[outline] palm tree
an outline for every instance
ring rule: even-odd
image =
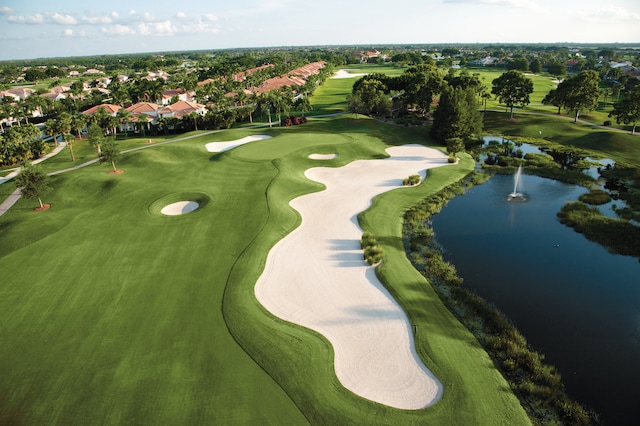
[[[301,110],[302,115],[304,118],[305,111],[310,111],[312,108],[309,98],[305,95],[304,95],[300,97],[295,101],[294,105]]]
[[[124,108],[122,108],[117,111],[116,117],[117,117],[120,124],[121,129],[124,128],[125,135],[128,135],[128,124],[131,122],[132,116],[131,112]]]
[[[63,138],[67,144],[68,148],[69,147],[71,158],[72,161],[75,161],[75,156],[73,150],[73,143],[76,137],[69,133],[63,133]]]
[[[146,135],[145,128],[146,127],[148,131],[149,122],[151,118],[151,117],[146,114],[142,113],[136,116],[136,120],[139,126],[139,128],[142,132],[144,137]]]
[[[237,100],[240,104],[241,108],[246,103],[248,99],[247,95],[242,88],[237,92]]]
[[[193,111],[188,114],[187,114],[183,117],[188,120],[193,120],[195,130],[197,131],[198,129],[197,122],[200,117],[200,113],[199,115],[196,111]]]
[[[72,116],[71,117],[71,130],[75,131],[77,133],[77,137],[80,138],[82,129],[84,129],[87,125],[87,116],[80,114],[76,114]]]
[[[53,138],[53,144],[55,147],[57,143],[56,139],[58,131],[58,125],[55,119],[50,119],[45,122],[43,129],[44,133],[48,136],[54,137]]]

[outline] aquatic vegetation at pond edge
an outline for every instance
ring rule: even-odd
[[[597,414],[588,411],[565,392],[560,376],[555,367],[544,363],[544,356],[532,349],[510,320],[494,306],[468,289],[461,286],[462,280],[457,274],[454,266],[444,260],[430,223],[430,217],[440,211],[443,206],[472,182],[477,181],[477,171],[462,182],[457,183],[426,199],[406,212],[403,234],[407,254],[412,263],[431,284],[444,302],[454,314],[474,335],[487,351],[520,400],[528,415],[536,422],[542,423],[575,424],[590,424],[598,422]]]

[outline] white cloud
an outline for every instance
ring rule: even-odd
[[[122,35],[120,36],[128,35],[132,35],[136,34],[135,30],[125,25],[115,24],[116,25],[104,26],[101,29],[102,33],[109,35]]]
[[[202,15],[202,20],[211,22],[216,21],[218,20],[218,16],[215,15],[210,13],[205,13],[207,14]]]
[[[66,14],[68,15],[62,15],[58,13],[54,13],[50,15],[50,17],[51,21],[58,24],[65,25],[73,25],[77,24],[78,21],[73,16]]]
[[[162,36],[175,34],[176,30],[172,25],[170,21],[166,20],[161,22],[143,23],[138,24],[137,28],[139,33],[143,35]]]
[[[95,24],[109,24],[113,22],[113,21],[112,17],[104,15],[102,16],[94,15],[96,16],[82,16],[81,21],[85,23],[94,25]]]
[[[73,29],[69,28],[68,28],[63,31],[63,36],[66,37],[73,37],[74,34]]]
[[[7,6],[0,6],[0,14],[11,15],[13,14],[13,10]]]
[[[38,13],[30,16],[14,16],[12,15],[7,18],[10,22],[32,24],[42,24],[46,21],[44,15]]]
[[[629,11],[625,8],[612,5],[607,5],[597,9],[579,11],[580,16],[590,21],[608,21],[615,22],[613,21],[640,20],[640,14]]]
[[[187,19],[187,15],[184,12],[180,11],[174,16],[178,19],[182,19],[180,20]]]

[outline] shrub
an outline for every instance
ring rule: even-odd
[[[611,120],[605,120],[603,123],[604,126],[611,126],[612,123]]]
[[[366,231],[362,233],[361,242],[361,248],[363,249],[370,246],[374,246],[377,245],[377,241],[375,237],[372,233]]]
[[[375,245],[376,246],[369,246],[364,249],[364,259],[369,265],[373,265],[379,263],[382,259],[384,254],[384,250],[379,246]]]
[[[420,177],[419,175],[411,175],[407,178],[403,179],[403,185],[406,186],[408,185],[411,186],[415,185],[419,183],[421,178]]]

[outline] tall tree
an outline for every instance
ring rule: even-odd
[[[389,95],[387,86],[381,81],[373,79],[363,80],[362,84],[357,87],[354,84],[354,91],[348,96],[348,100],[351,110],[355,113],[371,114],[377,116],[383,116],[389,113],[391,109],[391,100]]]
[[[121,125],[121,128],[124,128],[125,135],[129,134],[128,133],[128,126],[132,119],[132,115],[131,112],[124,108],[122,108],[117,111],[116,116],[120,125]]]
[[[616,123],[632,124],[632,134],[635,134],[636,126],[639,119],[640,121],[640,85],[637,85],[630,91],[625,94],[622,100],[614,104],[613,109],[609,114],[610,117],[616,117]]]
[[[492,94],[496,95],[500,102],[504,103],[510,110],[510,118],[513,118],[513,107],[518,105],[522,107],[529,104],[529,96],[533,91],[533,81],[518,70],[511,70],[492,80]]]
[[[15,181],[16,187],[20,189],[23,196],[28,199],[37,199],[39,203],[40,209],[46,208],[42,202],[41,197],[52,191],[48,183],[48,176],[38,167],[34,166],[29,162],[25,162],[19,174],[16,176]]]
[[[564,108],[575,113],[574,122],[577,122],[580,113],[591,111],[597,107],[599,97],[601,92],[599,88],[600,76],[596,71],[590,70],[586,70],[573,77],[568,78],[558,85],[558,89],[562,88],[561,93],[564,97]]]
[[[566,106],[565,105],[566,96],[564,92],[568,86],[563,86],[559,85],[556,89],[553,89],[543,98],[542,103],[544,105],[552,105],[558,108],[557,114],[559,115],[561,113],[561,109]]]
[[[89,125],[87,134],[88,142],[97,149],[98,156],[102,155],[101,154],[101,146],[103,145],[105,137],[103,129],[96,123],[93,123]]]
[[[441,92],[444,82],[443,77],[439,70],[434,65],[428,64],[422,64],[408,69],[400,78],[404,91],[402,97],[406,104],[411,105],[416,105],[421,111],[424,116],[427,113],[433,101],[434,96]]]
[[[115,161],[120,157],[120,152],[116,142],[113,138],[109,137],[104,140],[102,146],[101,153],[99,158],[101,163],[110,162],[115,173],[117,170],[115,165]]]
[[[433,114],[434,120],[431,129],[431,135],[439,142],[443,144],[448,140],[452,140],[458,138],[464,141],[468,140],[479,135],[482,130],[483,124],[482,113],[479,111],[475,92],[471,87],[466,88],[445,86],[443,90],[437,107]]]

